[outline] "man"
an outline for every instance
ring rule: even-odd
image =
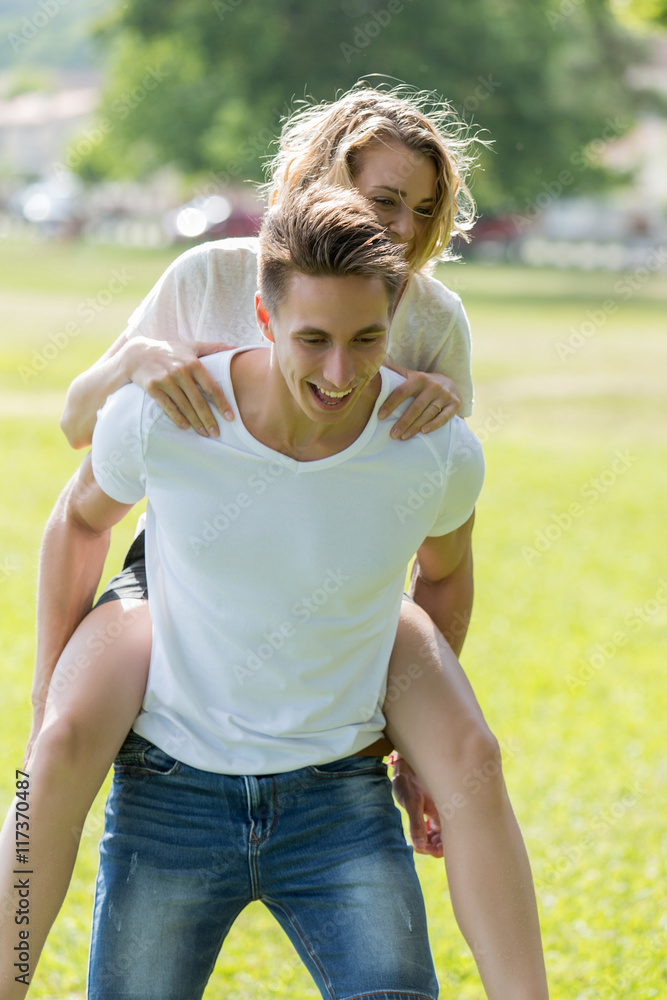
[[[89,986],[90,1000],[201,997],[224,936],[248,901],[261,898],[287,931],[324,996],[436,997],[437,987],[428,946],[420,891],[381,760],[363,753],[382,736],[386,673],[398,621],[406,563],[417,548],[437,579],[451,571],[453,552],[467,551],[472,513],[482,479],[482,455],[476,439],[457,418],[430,435],[397,445],[376,412],[398,377],[382,368],[390,310],[407,273],[399,253],[364,202],[350,193],[311,189],[287,215],[269,214],[261,236],[258,320],[271,348],[216,354],[205,362],[236,407],[237,417],[216,440],[182,432],[134,385],[111,398],[96,427],[91,461],[97,483],[83,481],[66,515],[99,536],[145,494],[148,498],[147,556],[154,635],[150,676],[142,711],[118,758],[101,849]]]

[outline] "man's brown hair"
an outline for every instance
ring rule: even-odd
[[[270,313],[274,311],[285,297],[291,276],[297,273],[315,277],[326,276],[344,277],[352,275],[383,280],[391,306],[409,274],[402,247],[394,242],[378,220],[370,203],[358,191],[318,184],[313,185],[268,209],[259,236],[259,269],[258,280],[260,297]]]

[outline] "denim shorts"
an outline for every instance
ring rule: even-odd
[[[222,944],[237,915],[253,900],[261,900],[281,924],[325,999],[337,1000],[435,1000],[439,989],[429,948],[422,894],[381,758],[351,756],[334,762],[270,776],[230,776],[202,771],[180,763],[132,731],[119,754],[108,804],[96,891],[88,1000],[197,1000],[202,997]]]

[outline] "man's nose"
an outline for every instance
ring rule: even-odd
[[[331,386],[339,390],[345,389],[350,385],[354,378],[354,367],[353,360],[348,350],[334,348],[328,354],[323,373],[324,377]]]

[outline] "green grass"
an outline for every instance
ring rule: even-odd
[[[507,780],[531,855],[538,891],[553,996],[578,1000],[640,1000],[666,996],[667,908],[664,829],[666,774],[663,738],[667,693],[661,672],[667,635],[667,566],[664,560],[664,498],[667,486],[667,427],[664,385],[667,357],[664,323],[667,279],[654,275],[627,298],[617,290],[623,276],[455,265],[442,271],[446,281],[464,296],[474,331],[476,408],[472,424],[485,442],[487,477],[476,524],[476,607],[464,662],[492,726],[504,745]],[[151,252],[0,242],[0,278],[4,320],[0,343],[4,461],[0,574],[3,616],[0,805],[5,808],[28,729],[36,559],[42,526],[62,484],[78,462],[56,427],[64,389],[73,375],[102,352],[173,253]],[[274,920],[254,904],[234,926],[207,992],[210,1000],[317,996]],[[36,998],[82,998],[97,841],[102,823],[102,796],[89,820],[70,893],[29,994]],[[419,858],[442,996],[469,1000],[482,996],[474,967],[453,920],[443,871],[438,863]],[[81,303],[107,288],[112,275],[125,269],[133,278],[27,384],[18,373],[54,334],[76,320]],[[559,357],[558,348],[611,301],[616,305],[571,354]],[[132,525],[121,525],[109,565],[115,567]]]

